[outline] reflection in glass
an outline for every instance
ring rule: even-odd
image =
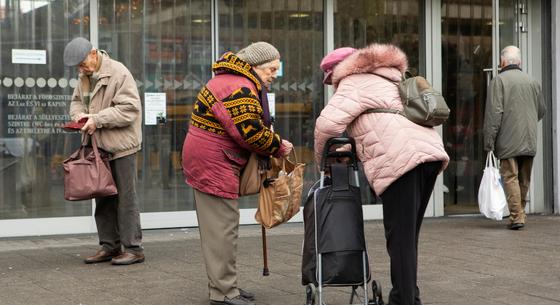
[[[499,50],[500,50],[507,46],[512,45],[518,45],[519,43],[517,33],[518,29],[516,28],[521,20],[518,20],[519,15],[517,13],[516,8],[520,7],[518,3],[522,2],[518,0],[499,0],[499,16],[500,20],[499,25],[499,33],[500,31],[499,40]]]
[[[417,0],[391,1],[392,0],[372,1],[363,0],[355,1],[348,1],[336,0],[334,8],[334,48],[347,47],[362,48],[372,43],[391,43],[400,47],[408,57],[410,71],[414,74],[422,74],[425,69],[420,61],[420,52],[423,48],[420,44],[423,39],[422,10],[421,1]],[[360,165],[360,184],[362,188],[362,203],[376,203],[375,198],[370,191],[367,180],[361,171]]]
[[[69,102],[73,89],[69,84],[77,73],[63,66],[62,55],[66,43],[76,36],[89,37],[89,1],[82,0],[70,1],[56,0],[42,1],[20,0],[2,0],[0,4],[0,104],[0,219],[57,217],[91,215],[91,201],[77,202],[66,202],[63,197],[63,179],[61,161],[80,146],[80,135],[64,133],[60,127],[69,120],[68,114]]]
[[[323,97],[322,74],[318,67],[323,55],[323,1],[315,0],[290,1],[286,0],[275,1],[251,0],[240,1],[234,0],[221,0],[218,7],[219,17],[219,54],[229,50],[236,52],[253,41],[266,41],[274,45],[281,52],[282,69],[281,76],[273,83],[271,91],[275,96],[274,128],[281,136],[286,138],[294,144],[298,159],[307,164],[304,194],[316,178],[316,171],[313,158],[313,133],[315,120],[323,107]],[[240,207],[256,207],[256,198],[241,198]]]
[[[492,0],[487,0],[474,4],[470,1],[458,0],[443,0],[442,5],[442,51],[443,93],[451,110],[451,115],[443,130],[444,143],[451,160],[448,168],[444,174],[445,195],[444,200],[446,214],[469,213],[478,213],[477,194],[485,160],[482,131],[484,108],[487,89],[488,75],[483,69],[490,69],[492,65]]]
[[[442,5],[442,29],[443,93],[451,109],[450,119],[444,126],[444,142],[451,159],[449,167],[444,174],[445,194],[445,214],[470,213],[478,213],[477,195],[486,155],[484,151],[482,129],[487,87],[492,75],[492,1],[486,0],[476,2],[461,0],[443,0]],[[499,1],[499,44],[496,56],[504,46],[518,44],[516,27],[517,21],[516,0]]]
[[[391,43],[400,47],[409,58],[409,68],[415,75],[423,72],[419,63],[422,37],[423,33],[422,0],[410,0],[394,1],[390,0],[374,1],[363,0],[353,1],[336,0],[334,10],[334,36],[335,48],[347,46],[357,48],[361,48],[373,43]]]
[[[159,1],[116,0],[99,2],[99,47],[107,50],[110,56],[126,65],[136,79],[140,95],[143,101],[145,92],[156,92],[165,93],[166,100],[165,119],[160,119],[153,125],[146,125],[147,121],[144,119],[142,151],[138,155],[138,195],[142,212],[182,211],[194,209],[192,190],[184,182],[181,166],[180,156],[193,101],[200,88],[211,76],[211,2],[202,0],[194,1],[181,1],[165,0]]]

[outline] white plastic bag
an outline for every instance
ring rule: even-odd
[[[486,163],[478,194],[478,200],[480,212],[488,218],[498,220],[502,220],[502,217],[509,214],[506,196],[501,181],[500,173],[499,172],[497,159],[494,155],[492,151],[490,151],[487,156]]]

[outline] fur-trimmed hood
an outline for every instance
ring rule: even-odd
[[[387,77],[394,78],[394,73],[385,70],[392,70],[396,69],[402,75],[408,68],[408,61],[404,52],[396,46],[389,44],[381,44],[375,43],[355,52],[342,61],[334,68],[333,72],[332,81],[333,85],[338,86],[338,83],[344,78],[350,75],[355,74],[374,73],[381,74]],[[379,69],[385,72],[383,73],[379,73]],[[399,75],[396,80],[400,79]],[[389,76],[385,74],[389,72]]]

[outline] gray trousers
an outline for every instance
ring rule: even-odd
[[[229,298],[233,298],[239,295],[239,291],[237,287],[237,268],[236,264],[238,231],[239,225],[239,209],[237,200],[227,199],[194,190],[196,209],[203,254],[208,278],[208,284],[211,300],[223,301],[225,296]]]
[[[138,202],[136,192],[136,153],[110,161],[111,170],[119,194],[102,198],[96,198],[96,204],[95,217],[100,244],[105,250],[110,251],[124,247],[124,251],[137,254],[142,253],[143,249],[141,245],[142,237]]]

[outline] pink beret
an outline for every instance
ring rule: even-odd
[[[322,60],[320,66],[321,70],[323,70],[325,74],[325,77],[323,81],[326,84],[331,84],[332,71],[337,64],[352,54],[357,50],[350,47],[342,47],[334,50],[328,53]]]

